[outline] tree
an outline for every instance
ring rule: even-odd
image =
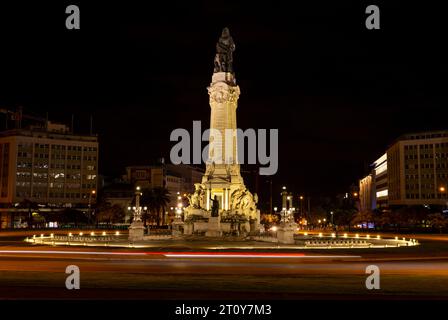
[[[353,215],[353,218],[351,219],[351,223],[355,225],[360,224],[361,224],[363,230],[365,224],[367,229],[368,228],[368,224],[369,222],[373,222],[373,212],[370,210],[362,210],[364,211],[360,211]]]
[[[334,218],[333,218],[335,225],[340,226],[348,226],[348,231],[350,231],[351,222],[356,214],[357,213],[356,209],[352,208],[337,208],[339,209],[335,209],[334,214]]]
[[[161,187],[157,187],[153,189],[154,197],[154,205],[157,210],[158,213],[162,212],[160,213],[162,214],[157,216],[159,217],[160,216],[163,225],[165,222],[165,216],[166,208],[170,201],[169,192],[166,188]],[[160,221],[158,219],[158,225],[160,225]]]
[[[88,217],[82,212],[78,210],[71,208],[65,208],[65,209],[55,214],[54,217],[59,223],[73,223],[76,225],[79,223],[83,223],[83,224],[88,222]]]
[[[105,222],[108,224],[116,223],[118,222],[122,222],[124,219],[125,214],[124,210],[120,205],[116,204],[113,205],[107,204],[103,205],[101,205],[97,210],[96,217],[97,223],[100,222]]]
[[[403,206],[391,212],[391,223],[395,225],[398,232],[401,226],[410,226],[415,227],[422,224],[422,222],[427,218],[430,213],[428,209],[422,206]]]
[[[442,229],[448,225],[448,221],[446,217],[440,213],[433,213],[435,214],[431,214],[428,216],[430,223],[433,228],[438,228],[440,233],[442,233]]]
[[[162,220],[162,225],[165,221],[165,216],[166,208],[170,201],[169,192],[166,188],[162,187],[155,187],[155,188],[143,190],[142,192],[143,194],[140,200],[141,206],[147,206],[150,214],[155,215],[158,227],[160,225]],[[148,213],[144,210],[142,214],[142,219],[145,226],[148,218]]]
[[[24,199],[19,203],[18,208],[27,209],[27,221],[28,227],[31,227],[33,223],[33,218],[32,214],[34,211],[38,211],[39,208],[37,203],[33,201],[28,199]]]

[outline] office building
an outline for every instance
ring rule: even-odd
[[[27,219],[26,215],[30,208],[23,208],[23,202],[32,203],[42,211],[59,210],[66,207],[82,208],[88,206],[95,201],[97,187],[98,167],[98,141],[96,136],[90,135],[80,135],[71,133],[68,127],[64,125],[47,122],[45,127],[31,127],[27,129],[17,129],[0,132],[0,196],[1,228],[8,228],[17,226]]]
[[[400,137],[393,143],[381,157],[372,164],[372,173],[360,181],[360,187],[361,207],[368,207],[370,202],[375,208],[385,208],[393,206],[414,205],[423,205],[446,206],[447,202],[448,168],[448,131],[428,132],[407,134]]]

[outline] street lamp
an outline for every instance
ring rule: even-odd
[[[334,212],[332,211],[330,212],[331,218],[331,223],[335,232],[337,238],[337,229],[334,223]]]
[[[304,217],[303,212],[303,204],[304,196],[302,195],[299,196],[300,202],[300,215],[302,219]]]
[[[134,211],[134,220],[132,221],[142,221],[141,219],[141,215],[140,198],[142,194],[142,193],[139,186],[136,187],[135,196],[136,196],[135,207],[133,207]]]
[[[89,218],[92,224],[93,220],[91,207],[92,195],[93,197],[96,193],[96,190],[91,190],[91,192],[89,194],[88,208],[89,214]]]
[[[441,191],[442,200],[445,200],[445,205],[448,205],[448,200],[447,195],[446,193],[444,198],[443,193],[444,193],[446,192],[446,188],[443,186],[442,185],[439,189],[440,193]],[[443,209],[442,210],[443,212]]]

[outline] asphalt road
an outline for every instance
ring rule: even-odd
[[[448,243],[440,240],[422,240],[422,246],[405,248],[347,250],[307,250],[292,253],[273,251],[257,252],[257,256],[239,252],[214,255],[199,254],[190,249],[187,256],[181,252],[166,253],[169,249],[161,247],[156,250],[120,249],[81,247],[61,247],[31,246],[13,238],[1,238],[0,243],[0,299],[193,299],[373,299],[448,299]],[[66,267],[70,265],[77,265],[80,270],[81,286],[80,290],[69,290],[65,288]],[[380,270],[380,290],[368,290],[365,285],[367,276],[366,267],[370,265],[377,265]]]

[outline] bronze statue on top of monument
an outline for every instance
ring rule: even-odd
[[[216,45],[216,53],[214,63],[215,67],[214,68],[214,73],[221,72],[226,72],[233,73],[233,64],[232,66],[233,58],[233,52],[235,49],[235,45],[231,36],[228,28],[224,28],[217,44]]]

